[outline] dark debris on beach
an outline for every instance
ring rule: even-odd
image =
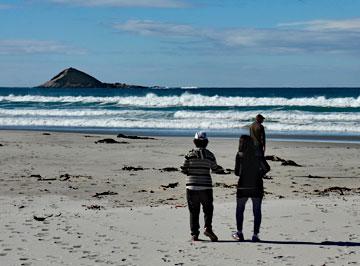
[[[331,193],[336,193],[340,195],[350,194],[355,193],[360,193],[355,190],[357,189],[352,189],[347,187],[343,187],[335,186],[334,187],[330,187],[323,190],[319,190],[317,189],[313,191],[319,195],[329,195]]]
[[[167,167],[160,169],[156,169],[162,172],[175,172],[179,171],[179,169],[175,167]]]
[[[126,166],[126,165],[120,170],[127,171],[139,171],[146,170],[149,168],[144,168],[140,166],[136,167],[132,166]]]
[[[92,205],[83,205],[81,206],[86,207],[86,210],[98,210],[105,209],[104,206],[94,204]]]
[[[57,179],[55,178],[45,178],[43,177],[39,174],[33,174],[29,176],[32,178],[37,178],[37,181],[54,181]]]
[[[146,140],[156,140],[155,138],[149,137],[137,136],[133,135],[129,135],[121,134],[121,133],[117,135],[117,138],[133,139]]]
[[[237,186],[237,184],[228,184],[220,182],[216,182],[214,185],[214,187],[230,188],[236,188]]]
[[[95,144],[101,143],[110,144],[128,144],[128,142],[122,141],[120,142],[110,138],[106,138],[104,139],[100,139],[102,140],[95,141]]]
[[[93,197],[100,198],[104,196],[115,195],[119,194],[116,192],[109,191],[105,191],[105,192],[96,193],[96,194],[91,197]]]
[[[277,161],[282,162],[281,165],[285,166],[289,166],[302,167],[302,165],[297,164],[295,161],[291,160],[286,160],[274,155],[267,155],[269,156],[265,156],[265,159],[269,161]]]
[[[178,186],[179,184],[179,182],[174,182],[176,183],[170,183],[167,185],[162,185],[159,187],[164,188],[166,189],[167,188],[174,188]]]

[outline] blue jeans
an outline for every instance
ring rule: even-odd
[[[260,229],[261,222],[262,216],[261,210],[262,198],[251,198],[253,206],[254,224],[254,234],[258,234]],[[243,197],[241,198],[237,198],[236,216],[237,228],[238,232],[242,232],[243,226],[243,221],[244,217],[243,216],[245,208],[246,203],[248,199],[247,197]]]

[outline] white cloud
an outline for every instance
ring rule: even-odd
[[[352,19],[354,20],[332,21],[328,21],[324,22],[316,21],[289,23],[277,27],[264,29],[252,28],[215,29],[197,28],[189,25],[181,24],[164,23],[146,20],[130,20],[124,23],[114,24],[114,28],[123,31],[141,35],[164,37],[167,40],[180,37],[205,42],[209,42],[226,47],[236,49],[248,49],[258,52],[295,53],[302,52],[360,52],[360,30],[357,32],[357,23],[360,23],[360,19]]]
[[[354,19],[336,20],[315,20],[302,22],[282,23],[278,25],[281,27],[299,27],[307,30],[318,31],[360,31],[360,18],[352,18]]]
[[[149,20],[130,20],[122,24],[114,24],[114,27],[119,30],[125,31],[142,35],[155,35],[177,37],[182,37],[186,36],[190,37],[195,35],[198,33],[196,29],[188,25],[177,24],[163,23],[153,21]]]
[[[183,1],[177,0],[46,0],[54,3],[65,4],[92,7],[98,7],[102,6],[107,7],[140,7],[161,8],[183,8],[189,5]]]
[[[13,6],[8,4],[4,4],[0,3],[0,10],[10,9],[14,7]]]
[[[0,54],[6,55],[21,54],[38,54],[42,53],[42,54],[46,53],[57,54],[82,54],[86,52],[84,50],[78,49],[56,42],[52,41],[32,40],[0,40]]]

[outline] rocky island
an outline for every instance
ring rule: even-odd
[[[71,67],[62,71],[50,80],[41,85],[37,86],[37,88],[147,88],[149,87],[135,85],[131,85],[123,83],[106,83],[102,82],[86,73]]]

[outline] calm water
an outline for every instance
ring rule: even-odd
[[[181,88],[153,89],[50,89],[24,88],[0,88],[0,128],[29,129],[48,129],[94,131],[99,130],[113,132],[124,130],[168,135],[185,133],[199,129],[204,129],[215,134],[237,134],[247,132],[247,127],[253,120],[256,114],[261,113],[266,117],[265,124],[267,131],[273,135],[323,135],[360,137],[360,88],[195,88],[191,89]]]

